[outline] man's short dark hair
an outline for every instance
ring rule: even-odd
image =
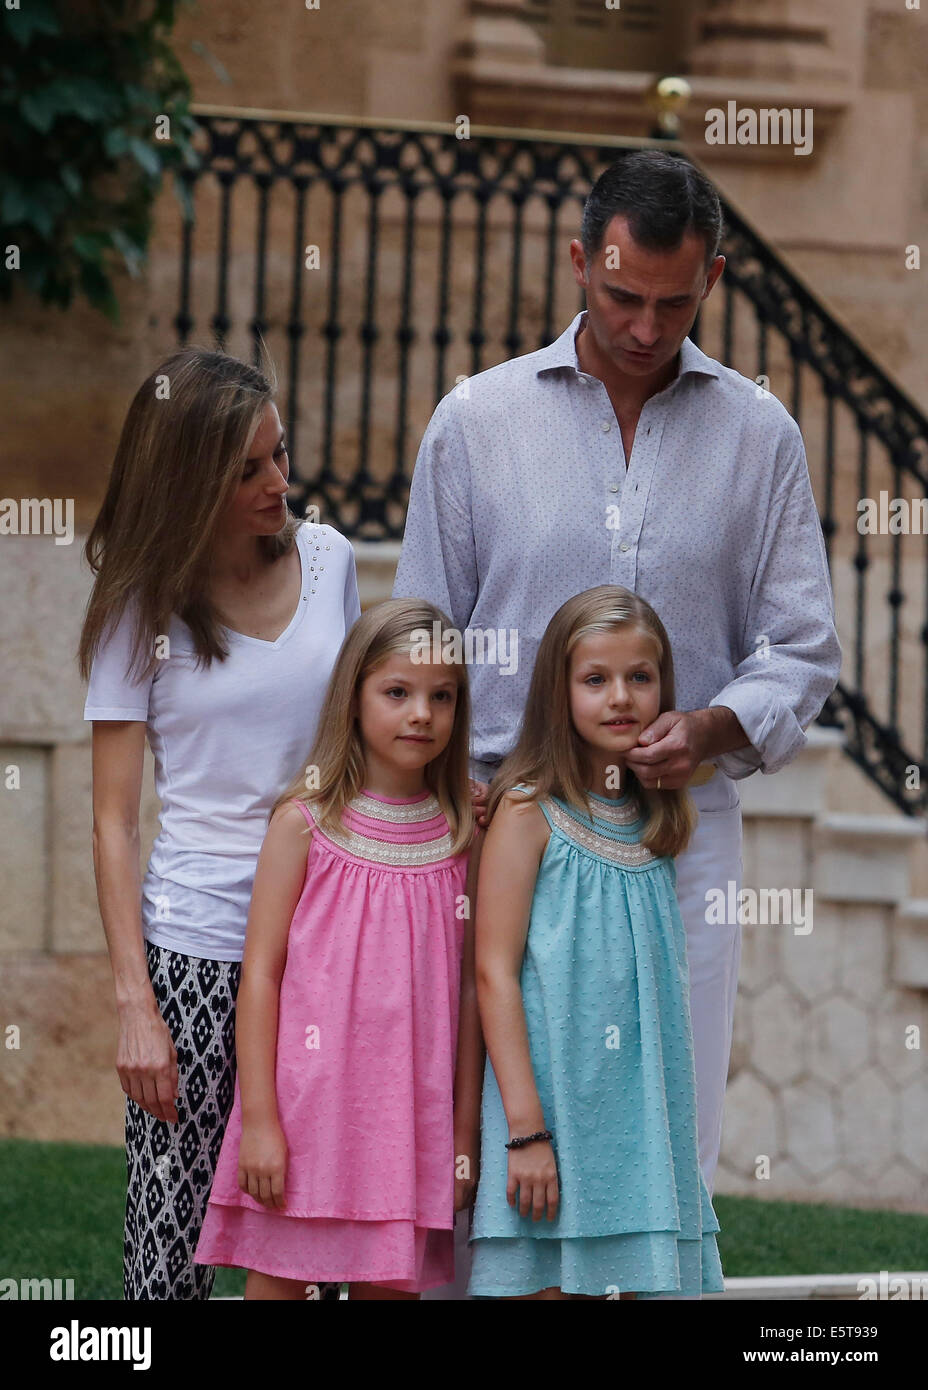
[[[705,239],[707,267],[717,255],[722,233],[722,215],[718,194],[712,182],[699,170],[685,159],[657,150],[640,150],[627,155],[610,166],[599,176],[585,203],[581,226],[581,243],[588,260],[600,250],[608,224],[616,214],[626,216],[633,239],[648,251],[676,251],[687,233],[695,232]]]

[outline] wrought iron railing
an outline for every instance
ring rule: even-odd
[[[312,501],[346,534],[369,541],[400,538],[417,445],[436,401],[463,377],[552,341],[583,304],[566,254],[591,183],[608,163],[649,142],[472,128],[465,139],[446,125],[233,111],[195,106],[201,167],[185,174],[196,219],[183,225],[175,327],[179,341],[208,341],[258,361],[261,339],[285,369],[283,410],[292,458],[291,505],[300,512]],[[928,495],[928,426],[924,415],[726,199],[725,274],[703,307],[692,335],[710,355],[769,386],[801,424],[832,572],[845,669],[818,722],[843,729],[847,754],[901,810],[911,815],[928,812],[928,537],[862,534],[857,530],[857,500],[890,488],[892,497]]]

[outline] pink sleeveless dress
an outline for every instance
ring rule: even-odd
[[[452,856],[449,825],[431,791],[410,799],[383,798],[364,790],[345,808],[340,829],[330,835],[319,830],[304,802],[296,800],[313,830],[302,893],[292,918],[280,995],[276,1065],[278,1115],[288,1146],[284,1209],[269,1210],[237,1186],[242,1101],[238,1082],[195,1258],[198,1263],[238,1266],[307,1282],[358,1281],[415,1292],[453,1279],[453,1091],[464,920],[458,903],[466,888],[467,852]]]

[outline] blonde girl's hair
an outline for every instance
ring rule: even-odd
[[[565,601],[550,620],[537,653],[518,742],[500,766],[489,793],[487,813],[491,819],[506,791],[523,782],[533,786],[529,801],[555,795],[587,815],[592,815],[586,784],[587,747],[575,729],[570,711],[569,683],[572,654],[579,641],[588,636],[633,628],[654,640],[660,676],[660,713],[675,708],[674,672],[669,637],[655,610],[640,596],[620,586],[601,585]],[[645,789],[629,766],[624,789],[636,798],[646,821],[641,842],[657,856],[675,856],[685,849],[696,823],[695,808],[686,789]]]
[[[296,799],[309,806],[322,831],[339,829],[343,808],[364,788],[366,779],[365,752],[357,713],[362,683],[386,660],[396,653],[428,653],[433,661],[441,659],[446,647],[445,633],[456,634],[447,616],[433,604],[418,599],[400,598],[384,601],[365,610],[347,635],[336,661],[321,710],[315,739],[303,766],[271,808],[271,815],[285,802]],[[457,683],[456,706],[449,744],[424,768],[424,779],[446,816],[452,838],[451,854],[456,855],[469,847],[475,830],[469,775],[470,696],[466,667],[463,661],[445,661]]]
[[[82,678],[87,680],[104,627],[119,620],[132,600],[135,626],[130,665],[146,676],[154,669],[157,637],[166,633],[173,612],[187,623],[195,644],[198,666],[229,656],[218,609],[207,597],[208,574],[223,512],[235,494],[255,434],[277,385],[274,367],[262,344],[262,370],[223,353],[192,346],[177,350],[159,364],[135,393],[122,429],[102,506],[88,537],[84,552],[95,579],[82,627],[77,656]],[[288,512],[283,529],[274,535],[257,537],[259,550],[272,562],[292,550],[301,521]]]

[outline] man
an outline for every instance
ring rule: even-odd
[[[701,352],[686,335],[722,272],[720,202],[711,181],[688,163],[662,152],[640,151],[611,166],[598,179],[584,208],[580,239],[570,242],[571,261],[588,306],[552,345],[482,372],[444,397],[433,414],[418,453],[394,595],[424,596],[443,608],[457,627],[518,631],[518,674],[487,665],[471,665],[474,777],[486,781],[514,743],[539,641],[552,614],[570,596],[599,584],[617,584],[641,594],[658,612],[672,641],[678,707],[654,720],[627,758],[643,786],[689,787],[700,819],[688,850],[676,860],[678,896],[687,933],[701,1168],[711,1193],[718,1159],[740,949],[740,925],[706,922],[707,892],[741,882],[741,810],[735,782],[755,772],[774,773],[794,758],[837,679],[841,661],[827,561],[799,428],[778,399]]]

